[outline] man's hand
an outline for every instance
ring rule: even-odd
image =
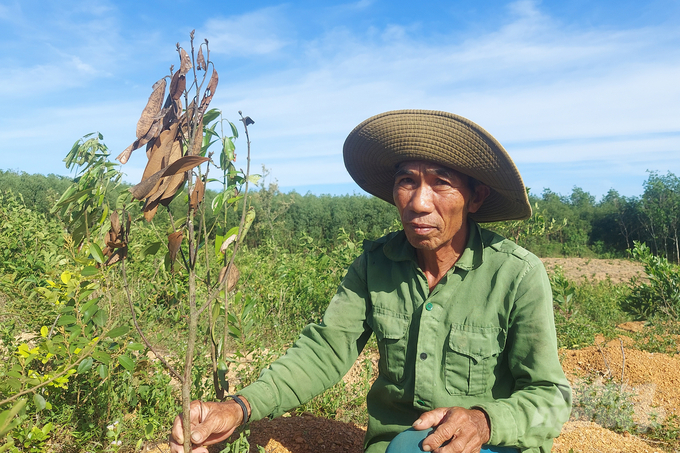
[[[235,401],[231,400],[226,402],[208,402],[192,401],[190,414],[192,449],[192,453],[209,453],[205,445],[211,445],[227,439],[243,421],[243,411]],[[183,420],[179,414],[174,422],[170,437],[171,453],[182,453],[184,437],[183,432]],[[241,397],[245,402],[248,408],[250,407],[245,398]]]
[[[423,440],[422,445],[423,450],[439,453],[479,453],[481,446],[489,441],[490,435],[490,426],[486,414],[478,409],[466,409],[459,407],[439,408],[422,414],[413,425],[414,429],[421,430],[436,427],[435,431]],[[446,441],[450,441],[447,445],[442,446]]]

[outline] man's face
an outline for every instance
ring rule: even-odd
[[[443,245],[451,244],[454,236],[467,233],[466,224],[468,213],[473,213],[477,211],[488,194],[489,188],[481,185],[473,192],[469,185],[469,177],[454,170],[436,164],[419,161],[401,163],[395,175],[393,194],[395,203],[399,211],[407,238],[415,248],[426,250],[439,250]],[[467,240],[463,236],[462,241]]]

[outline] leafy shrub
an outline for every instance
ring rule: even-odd
[[[643,243],[635,242],[630,254],[635,258],[643,263],[648,282],[633,281],[633,286],[631,294],[624,302],[624,308],[639,318],[646,319],[656,315],[661,315],[676,320],[680,320],[680,267],[669,262],[666,258],[653,255],[650,249]]]
[[[573,394],[572,419],[592,421],[606,428],[621,432],[631,430],[635,425],[633,419],[634,409],[632,399],[634,393],[627,390],[621,386],[612,382],[594,382],[590,383],[584,382],[573,387]]]

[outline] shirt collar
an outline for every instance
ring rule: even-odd
[[[474,221],[468,218],[469,235],[465,250],[456,263],[455,267],[465,270],[471,270],[480,266],[483,261],[483,246],[482,242],[481,227]],[[416,249],[410,244],[402,230],[389,239],[384,245],[383,250],[387,258],[393,261],[405,261],[410,260],[417,261]]]

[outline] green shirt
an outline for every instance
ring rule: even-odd
[[[401,231],[364,244],[364,252],[352,265],[326,311],[321,324],[307,326],[296,343],[279,359],[263,372],[258,380],[240,392],[251,403],[253,420],[279,415],[305,402],[338,382],[350,368],[372,334],[376,335],[380,353],[379,375],[367,396],[369,420],[365,442],[366,452],[383,452],[391,439],[412,424],[421,413],[435,408],[456,406],[481,408],[488,414],[491,426],[490,445],[513,446],[527,452],[548,452],[570,413],[571,391],[558,359],[550,285],[544,268],[537,256],[470,221],[469,237],[465,252],[431,292],[424,274],[418,265],[415,251]]]

